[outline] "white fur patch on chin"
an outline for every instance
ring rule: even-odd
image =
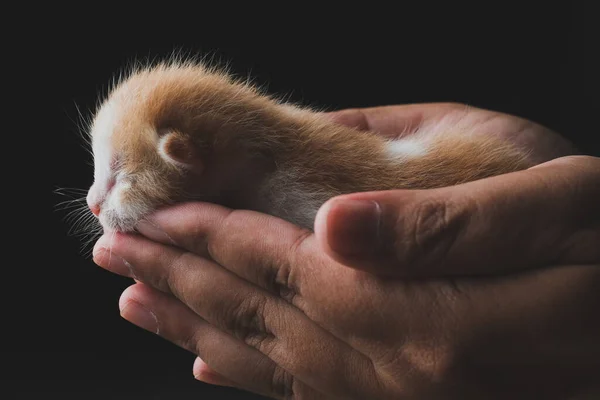
[[[391,158],[400,160],[420,157],[425,156],[428,152],[428,148],[422,139],[412,138],[402,138],[391,141],[389,141],[386,146],[386,151]]]
[[[104,229],[107,229],[111,231],[128,232],[134,232],[138,223],[148,214],[145,212],[131,212],[127,213],[113,209],[106,209],[101,212],[99,220]]]
[[[104,228],[117,231],[133,231],[140,220],[152,210],[145,204],[126,204],[121,200],[124,192],[128,190],[132,186],[127,182],[118,182],[108,196],[104,203],[100,216],[100,221]]]

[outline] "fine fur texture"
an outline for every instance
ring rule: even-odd
[[[131,231],[144,216],[162,206],[186,200],[210,201],[234,208],[251,209],[280,217],[305,228],[312,229],[315,216],[320,206],[331,197],[347,193],[405,188],[425,189],[457,184],[530,167],[526,155],[495,137],[476,135],[457,121],[452,132],[443,131],[436,125],[423,125],[416,134],[395,140],[333,123],[320,113],[283,102],[268,96],[249,84],[237,81],[225,73],[205,67],[200,63],[172,62],[139,69],[117,84],[96,112],[90,131],[95,165],[95,179],[86,199],[104,227],[112,230]]]

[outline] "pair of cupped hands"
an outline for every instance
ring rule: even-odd
[[[192,370],[198,380],[217,385],[232,386],[278,399],[574,399],[600,397],[600,158],[578,155],[569,142],[547,128],[517,117],[456,104],[423,104],[344,110],[328,114],[336,122],[393,136],[412,134],[423,121],[453,121],[444,117],[460,113],[483,135],[501,135],[529,152],[538,165],[530,169],[445,188],[425,190],[400,190],[350,194],[331,199],[318,211],[314,234],[269,215],[203,203],[185,203],[157,211],[139,225],[139,234],[106,234],[95,243],[94,260],[101,267],[136,280],[120,297],[119,306],[122,317],[198,355]]]

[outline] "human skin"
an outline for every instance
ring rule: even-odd
[[[200,203],[188,203],[160,210],[139,227],[140,235],[115,233],[103,236],[94,247],[94,259],[101,267],[139,281],[120,296],[121,316],[201,356],[194,365],[195,377],[206,382],[234,386],[276,398],[320,399],[341,398],[496,399],[571,398],[593,388],[600,366],[600,323],[596,315],[600,302],[600,160],[591,156],[563,157],[528,170],[453,187],[426,191],[396,191],[348,195],[328,201],[318,213],[314,234],[267,215]],[[374,109],[345,112],[331,116],[349,124],[366,120],[370,127],[385,120],[395,127],[375,129],[387,135],[395,129],[409,135],[412,120],[438,117],[457,105],[429,105],[390,109],[370,121]],[[357,215],[357,198],[379,203],[383,222],[376,247],[351,248],[350,254],[343,243],[354,238],[343,215],[348,210]],[[537,146],[540,162],[562,155],[548,140],[563,144],[566,155],[572,150],[567,143],[535,124],[521,131],[530,138],[516,137],[522,146]],[[507,135],[516,132],[510,116],[492,116],[489,121],[505,124]],[[444,215],[443,223],[431,226],[431,215]],[[430,210],[405,219],[408,210]],[[384,275],[403,276],[398,280]]]

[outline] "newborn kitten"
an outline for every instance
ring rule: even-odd
[[[237,82],[225,74],[193,63],[170,63],[140,70],[133,73],[114,88],[95,115],[91,129],[95,168],[93,184],[87,195],[88,205],[106,230],[131,231],[141,219],[159,207],[187,200],[209,201],[233,208],[250,209],[274,215],[311,230],[317,210],[329,198],[345,193],[406,188],[431,188],[452,185],[526,168],[530,166],[524,154],[496,137],[476,135],[466,127],[443,132],[436,126],[422,126],[416,134],[395,140],[336,124],[321,114],[270,98],[247,84]]]

